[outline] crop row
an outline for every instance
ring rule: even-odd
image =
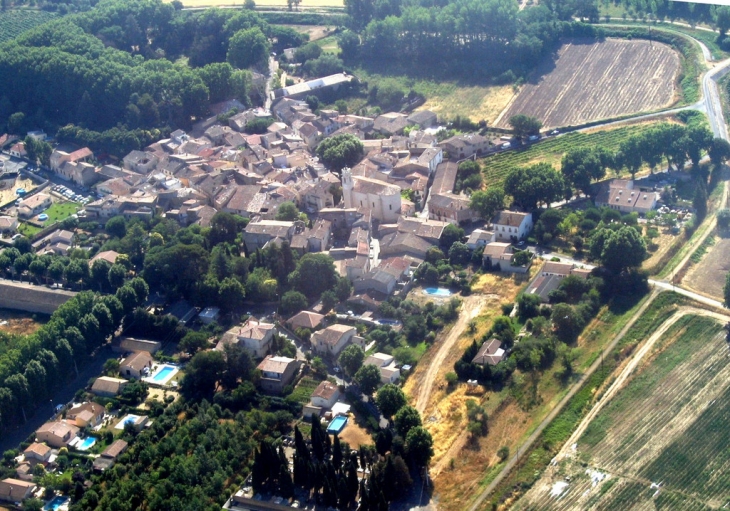
[[[493,155],[482,160],[485,177],[484,181],[488,185],[498,185],[505,179],[506,175],[512,168],[524,166],[540,162],[559,163],[565,153],[571,150],[583,147],[602,147],[611,151],[616,151],[622,142],[647,130],[653,125],[650,124],[642,124],[591,133],[575,132],[556,137],[525,148]]]
[[[9,10],[0,13],[0,43],[15,38],[24,32],[42,24],[56,17],[56,14],[52,12],[32,10]]]

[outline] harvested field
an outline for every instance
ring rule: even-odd
[[[730,459],[730,430],[724,426],[730,409],[730,367],[727,363],[728,351],[719,319],[694,315],[710,313],[690,310],[688,315],[673,315],[674,324],[658,330],[655,336],[645,342],[656,341],[635,369],[628,365],[617,380],[618,390],[613,396],[608,389],[604,407],[580,426],[574,440],[570,440],[543,475],[516,505],[514,509],[592,509],[613,510],[636,509],[716,509],[727,503]],[[622,383],[622,377],[628,377],[628,383]]]
[[[562,46],[555,61],[547,60],[536,72],[536,78],[525,85],[515,99],[502,113],[495,124],[500,127],[509,127],[508,120],[516,114],[524,114],[536,117],[548,128],[576,125],[596,120],[655,110],[669,106],[677,100],[678,93],[676,83],[680,70],[680,58],[678,53],[666,45],[647,41],[609,39],[596,43],[585,40],[574,40]]]
[[[725,282],[726,275],[730,269],[730,238],[718,238],[715,243],[704,256],[699,264],[693,264],[683,280],[683,284],[698,292],[721,300],[723,296],[723,286]]]

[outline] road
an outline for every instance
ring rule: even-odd
[[[270,110],[272,101],[271,95],[272,89],[272,84],[275,76],[278,69],[278,63],[274,57],[270,55],[269,60],[269,76],[266,83],[265,90],[265,96],[264,109],[268,111]]]
[[[438,350],[430,361],[428,369],[419,387],[418,393],[416,397],[416,407],[420,414],[423,415],[429,402],[438,372],[442,368],[444,361],[447,356],[453,349],[461,335],[467,326],[469,321],[477,317],[484,304],[485,297],[480,295],[471,295],[463,298],[462,308],[456,321],[444,339],[438,347]]]
[[[557,405],[528,438],[523,445],[518,448],[516,453],[512,456],[492,482],[485,488],[470,507],[470,511],[475,511],[480,508],[484,501],[489,495],[513,469],[524,453],[528,452],[543,431],[555,418],[592,375],[602,364],[603,358],[608,356],[633,326],[636,321],[645,311],[661,291],[654,290],[634,315],[611,342],[604,349],[601,356],[597,359],[571,388],[567,394],[563,397]]]
[[[107,359],[117,357],[106,344],[82,369],[78,376],[64,386],[49,400],[47,409],[44,405],[36,410],[35,415],[28,417],[28,421],[15,430],[3,433],[0,437],[0,452],[16,448],[44,423],[50,419],[56,405],[65,404],[72,401],[77,391],[86,387],[88,380],[102,374],[103,366]]]

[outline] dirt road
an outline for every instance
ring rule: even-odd
[[[687,315],[693,315],[709,317],[717,320],[724,324],[730,319],[728,315],[721,314],[701,309],[697,309],[690,307],[681,307],[669,318],[644,342],[640,349],[636,351],[632,358],[609,388],[583,419],[577,428],[566,442],[560,452],[556,457],[557,461],[572,453],[572,445],[576,443],[590,423],[603,408],[616,394],[624,386],[639,364],[652,349],[654,345],[678,320]]]
[[[464,298],[458,318],[446,336],[440,343],[436,352],[429,362],[428,368],[419,387],[416,399],[416,408],[423,417],[425,410],[428,405],[435,381],[447,355],[453,348],[470,321],[478,315],[487,299],[481,295],[472,295]]]

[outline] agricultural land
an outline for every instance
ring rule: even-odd
[[[22,33],[46,22],[56,17],[56,13],[46,11],[32,10],[8,10],[0,13],[0,43],[14,38]]]
[[[723,285],[725,281],[725,277],[730,269],[730,261],[728,257],[730,253],[730,239],[723,237],[716,237],[711,235],[707,238],[713,240],[712,245],[708,247],[707,253],[701,260],[701,264],[695,264],[689,270],[683,281],[691,289],[716,298],[721,299],[723,295]]]
[[[535,72],[535,79],[527,83],[509,106],[498,119],[495,125],[508,128],[508,121],[514,115],[525,114],[537,117],[548,128],[581,124],[595,120],[654,110],[669,106],[677,100],[676,80],[680,70],[680,56],[667,45],[645,41],[630,41],[613,39],[597,43],[575,40],[562,46],[555,62],[547,61]],[[654,71],[647,75],[647,69]]]
[[[719,319],[724,321],[725,317],[699,310],[680,309],[648,339],[594,408],[606,403],[598,413],[589,415],[540,479],[517,505],[515,509],[704,509],[718,508],[728,503],[727,487],[728,445],[730,435],[724,425],[730,409],[730,368],[727,363],[728,349]]]

